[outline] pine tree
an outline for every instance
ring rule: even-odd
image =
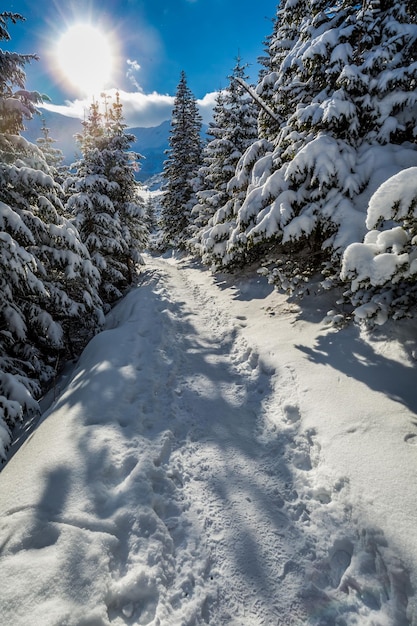
[[[259,118],[260,133],[275,146],[270,155],[253,144],[241,160],[253,168],[243,177],[250,180],[246,196],[236,216],[236,225],[228,228],[214,216],[209,241],[210,246],[220,237],[228,242],[217,250],[222,256],[222,265],[229,267],[249,260],[268,261],[270,280],[290,290],[301,288],[311,275],[322,272],[338,280],[344,248],[352,242],[361,240],[365,232],[365,216],[361,193],[372,194],[375,163],[391,153],[393,166],[399,168],[398,147],[415,141],[417,120],[415,17],[408,2],[392,3],[369,0],[360,5],[349,0],[341,2],[292,0],[280,7],[269,44],[269,53],[256,93],[272,111],[273,124],[268,124],[263,112]],[[274,137],[277,120],[280,128]]]
[[[135,179],[135,172],[138,156],[129,149],[134,139],[133,135],[126,133],[119,94],[116,94],[116,100],[111,107],[105,106],[105,113],[101,113],[97,101],[91,104],[88,118],[84,123],[84,132],[78,136],[82,157],[75,166],[76,172],[75,176],[68,179],[65,188],[68,195],[67,209],[74,217],[74,222],[91,256],[94,265],[100,273],[100,295],[108,307],[122,295],[135,278],[138,264],[141,260],[140,253],[147,244],[147,231],[145,222],[143,201],[138,193],[138,184]]]
[[[208,133],[212,138],[203,150],[203,165],[198,172],[202,182],[197,195],[199,202],[193,209],[193,224],[195,232],[192,238],[192,244],[200,253],[206,262],[220,262],[222,243],[227,241],[227,234],[234,225],[240,202],[246,191],[246,186],[235,178],[236,169],[243,154],[257,140],[257,121],[258,109],[255,102],[238,80],[246,80],[245,68],[238,56],[227,88],[217,95],[213,121],[209,128]]]
[[[55,180],[59,182],[63,182],[66,173],[68,173],[68,168],[62,167],[64,156],[62,151],[53,145],[57,142],[50,135],[50,129],[46,126],[46,122],[45,118],[42,118],[41,136],[36,141],[36,143],[41,150],[48,165],[53,171]]]
[[[0,52],[0,65],[3,71],[0,94],[0,265],[0,409],[2,413],[0,427],[2,433],[19,418],[37,409],[36,400],[44,385],[53,377],[58,358],[66,356],[69,352],[75,320],[78,328],[81,320],[90,320],[92,331],[102,315],[101,306],[95,290],[96,276],[87,251],[81,243],[77,232],[65,217],[61,200],[62,190],[56,182],[41,150],[17,134],[23,127],[23,119],[31,116],[33,112],[32,103],[38,101],[38,95],[25,92],[23,67],[30,57]],[[21,18],[13,14],[1,14],[0,19],[2,38],[9,38],[6,30],[7,20],[14,22]],[[21,89],[13,91],[15,84]],[[0,456],[5,451],[0,448]]]
[[[106,159],[106,172],[108,179],[118,185],[118,194],[115,201],[122,225],[122,234],[127,250],[119,260],[126,266],[123,274],[129,286],[137,277],[138,266],[142,263],[141,251],[146,248],[148,241],[148,227],[146,221],[146,212],[144,200],[139,193],[140,184],[135,180],[135,172],[139,170],[138,161],[143,157],[139,154],[131,151],[131,145],[136,140],[133,134],[126,132],[127,126],[124,121],[120,94],[116,92],[115,99],[109,112],[108,127],[108,132],[111,138],[104,155]]]
[[[172,115],[169,143],[168,158],[164,165],[163,177],[165,181],[163,189],[164,193],[162,201],[161,224],[163,245],[183,248],[186,244],[192,207],[196,204],[195,186],[199,168],[202,162],[202,142],[201,137],[202,119],[199,113],[196,101],[187,84],[186,75],[182,72],[176,93]]]
[[[357,320],[371,326],[384,323],[389,317],[396,319],[410,315],[417,302],[417,167],[414,166],[401,171],[384,182],[370,198],[367,215],[367,226],[369,230],[362,243],[352,243],[344,252],[341,276],[350,285],[345,293],[354,307],[354,315]]]
[[[154,232],[157,226],[157,220],[156,213],[155,204],[151,195],[149,194],[145,204],[145,219],[147,226],[149,234],[150,233]]]

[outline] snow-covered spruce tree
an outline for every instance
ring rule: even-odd
[[[280,22],[276,16],[273,22],[273,32],[264,42],[267,47],[265,56],[259,59],[260,64],[265,67],[260,72],[256,90],[246,83],[247,78],[239,65],[235,69],[235,75],[230,77],[232,85],[246,107],[257,120],[250,126],[249,133],[251,140],[246,142],[247,146],[242,155],[236,162],[234,174],[227,182],[224,204],[218,203],[219,207],[211,217],[207,227],[199,233],[202,243],[200,250],[206,263],[210,263],[213,269],[224,267],[232,268],[252,261],[252,251],[245,246],[240,248],[240,255],[235,252],[230,256],[228,240],[235,227],[240,208],[252,185],[260,183],[260,178],[266,179],[272,170],[272,155],[276,138],[283,120],[273,99],[276,76],[277,56],[276,47],[279,40],[281,48],[287,49],[290,42],[280,38],[284,34],[276,32]],[[292,0],[293,14],[297,13],[300,18],[305,15],[306,0]]]
[[[106,162],[106,173],[110,181],[115,182],[118,186],[118,193],[114,200],[122,223],[122,235],[127,251],[121,255],[120,261],[124,266],[123,273],[128,285],[132,284],[137,277],[138,269],[143,262],[141,252],[147,247],[149,231],[147,222],[145,202],[139,193],[140,183],[136,181],[135,172],[139,170],[139,160],[143,157],[137,153],[132,152],[131,146],[135,141],[135,135],[126,132],[127,126],[124,121],[122,105],[120,101],[120,94],[116,92],[114,101],[109,111],[108,130],[111,140],[103,152]]]
[[[84,132],[78,136],[82,158],[75,164],[76,174],[68,179],[64,188],[69,197],[66,206],[91,256],[92,261],[100,275],[100,295],[107,308],[121,296],[136,278],[138,265],[141,261],[140,251],[146,247],[147,239],[144,204],[138,193],[138,184],[135,179],[135,170],[139,156],[129,150],[135,136],[126,133],[119,96],[116,92],[115,101],[110,107],[105,99],[105,113],[100,112],[99,102],[91,103],[88,119],[84,123]]]
[[[31,118],[40,95],[24,90],[24,65],[36,57],[0,51],[0,65],[2,76],[0,87],[0,345],[0,456],[4,456],[4,447],[8,442],[8,429],[21,417],[37,410],[36,398],[41,392],[43,385],[51,379],[57,366],[57,360],[68,348],[72,322],[76,319],[78,326],[102,311],[94,287],[96,277],[87,252],[80,242],[78,234],[63,215],[60,187],[53,179],[48,165],[41,150],[18,134],[23,128],[23,120]],[[0,38],[9,39],[7,24],[23,18],[19,15],[4,13],[0,15]]]
[[[271,73],[274,84],[273,108],[283,119],[272,157],[273,167],[271,176],[260,178],[251,187],[238,216],[236,228],[230,235],[228,250],[231,259],[248,249],[261,260],[267,250],[272,266],[268,272],[272,280],[282,287],[292,290],[303,284],[306,277],[320,270],[324,262],[331,258],[334,250],[342,246],[346,230],[340,226],[344,219],[351,227],[355,220],[359,228],[364,218],[353,208],[352,197],[359,189],[352,175],[356,160],[356,151],[352,143],[354,137],[345,130],[348,125],[355,126],[355,112],[339,91],[338,80],[344,65],[353,61],[353,50],[348,41],[353,35],[354,8],[347,3],[332,4],[323,2],[311,4],[306,13],[294,10],[293,3],[288,1],[279,12],[277,35],[286,43],[284,50],[280,40],[271,40],[271,49],[275,51],[275,62],[281,64]],[[269,84],[266,75],[261,82]]]
[[[260,72],[256,93],[262,101],[274,112],[273,117],[261,107],[259,112],[258,125],[258,131],[259,137],[275,143],[278,137],[280,129],[295,109],[298,103],[304,96],[306,85],[297,81],[295,77],[299,67],[299,61],[295,60],[297,55],[293,53],[293,49],[303,45],[304,39],[300,37],[300,31],[311,19],[311,4],[309,0],[288,0],[278,6],[277,13],[273,21],[273,30],[267,41],[266,55],[259,60],[264,67]]]
[[[221,141],[221,137],[224,130],[225,120],[225,110],[224,106],[225,94],[222,90],[218,92],[213,110],[213,119],[209,124],[207,131],[208,142],[204,145],[202,153],[202,164],[198,171],[198,178],[196,195],[199,203],[193,207],[191,217],[192,225],[190,226],[191,240],[196,239],[196,235],[201,228],[206,226],[219,204],[223,204],[226,200],[224,176],[222,169],[222,159],[227,157],[222,149]],[[190,245],[194,245],[192,241]]]
[[[41,150],[47,163],[50,168],[54,178],[54,180],[62,184],[67,176],[69,171],[68,167],[62,165],[64,160],[64,156],[62,151],[54,146],[57,141],[50,136],[50,129],[46,126],[46,122],[45,118],[42,118],[41,136],[37,138],[36,143]]]
[[[145,222],[149,233],[153,233],[157,226],[157,219],[156,214],[155,203],[153,199],[151,194],[149,193],[145,203]]]
[[[66,216],[62,201],[63,193],[59,184],[55,182],[41,151],[22,137],[3,134],[0,138],[1,147],[9,156],[14,149],[15,157],[13,165],[0,165],[2,182],[8,181],[0,195],[0,199],[18,214],[32,235],[32,240],[24,245],[26,251],[31,253],[36,264],[35,274],[40,280],[44,290],[42,299],[38,293],[32,297],[29,291],[22,293],[22,305],[27,327],[30,331],[30,340],[39,352],[37,360],[40,364],[43,358],[48,360],[73,355],[95,331],[103,318],[101,302],[97,292],[98,276],[92,265],[88,251],[81,242],[79,234]],[[47,379],[49,374],[41,374],[41,378]]]
[[[415,39],[415,25],[404,9],[397,11],[405,21],[394,20],[393,4],[382,9],[376,4],[362,8],[353,3],[328,3],[324,1],[311,3],[311,13],[300,23],[298,38],[282,61],[273,82],[276,93],[275,110],[287,116],[276,139],[276,147],[272,156],[273,168],[271,175],[262,178],[259,166],[237,218],[236,228],[230,235],[226,253],[230,266],[250,250],[261,259],[268,244],[273,269],[267,272],[275,283],[291,290],[295,289],[314,273],[325,270],[337,277],[340,270],[343,251],[351,242],[361,240],[365,230],[364,204],[360,193],[372,193],[372,161],[368,149],[377,143],[386,149],[385,142],[405,141],[399,132],[402,127],[415,127],[415,82],[412,58],[412,43]],[[385,84],[393,78],[392,70],[397,67],[400,78],[412,75],[409,91],[389,96],[384,94]],[[375,40],[369,38],[369,32],[379,33]],[[410,104],[410,110],[402,108],[401,103]],[[290,11],[291,6],[284,5],[282,11]],[[383,30],[376,24],[385,23]],[[370,19],[376,27],[370,29]],[[378,67],[377,60],[385,59]]]
[[[0,132],[6,132],[10,134],[17,134],[24,129],[23,119],[29,120],[37,112],[36,104],[41,102],[42,98],[39,93],[26,91],[25,84],[26,76],[23,68],[29,63],[38,59],[37,55],[31,54],[21,54],[0,50],[0,94],[1,98],[0,107]],[[3,11],[0,15],[0,40],[7,41],[11,39],[8,29],[9,22],[15,24],[20,21],[25,21],[24,17],[19,14]]]
[[[370,325],[383,323],[388,317],[397,318],[410,314],[416,303],[416,215],[417,189],[415,183],[417,156],[415,146],[417,131],[417,32],[415,2],[385,3],[375,2],[363,8],[362,19],[367,28],[362,51],[362,71],[353,77],[355,88],[361,92],[368,142],[364,147],[362,157],[363,166],[370,178],[374,168],[378,167],[378,182],[384,181],[372,196],[369,204],[366,225],[369,230],[363,242],[349,246],[343,255],[342,278],[350,283],[347,295],[355,308],[355,318]]]
[[[229,86],[218,94],[212,121],[207,134],[212,137],[203,150],[203,165],[198,172],[201,182],[197,195],[199,203],[193,208],[192,215],[194,232],[189,245],[200,254],[206,263],[217,263],[222,259],[229,232],[235,223],[236,216],[246,191],[245,184],[237,184],[235,176],[237,165],[245,151],[257,140],[257,121],[258,109],[256,103],[238,80],[248,80],[241,59],[237,58],[233,73],[229,78]]]
[[[417,120],[417,27],[416,6],[414,0],[402,0],[398,2],[382,0],[367,0],[359,11],[357,20],[360,27],[359,40],[356,63],[358,68],[346,68],[343,78],[343,84],[351,88],[354,94],[358,94],[361,127],[369,143],[392,144],[400,145],[408,141],[415,141],[417,134],[416,126]]]
[[[202,141],[201,137],[202,119],[197,106],[196,100],[187,84],[185,72],[183,70],[176,92],[172,114],[168,153],[168,157],[164,164],[163,176],[164,182],[160,225],[162,230],[162,246],[184,248],[189,235],[188,229],[190,222],[191,211],[196,202],[196,182],[199,169],[202,163]]]
[[[279,12],[279,19],[275,22],[273,35],[270,40],[270,72],[263,72],[257,90],[258,98],[268,106],[260,109],[260,130],[264,136],[264,145],[252,145],[242,160],[252,168],[252,172],[245,171],[244,178],[247,184],[246,197],[236,216],[236,225],[229,232],[229,238],[223,252],[222,265],[232,268],[260,257],[272,246],[280,256],[283,239],[282,222],[286,225],[288,218],[295,217],[301,208],[301,203],[309,200],[309,188],[298,193],[299,181],[292,182],[286,178],[286,170],[290,161],[298,151],[314,137],[313,133],[296,127],[296,119],[292,123],[292,133],[288,130],[291,126],[290,120],[297,102],[304,107],[322,90],[323,80],[320,76],[323,67],[319,64],[315,70],[319,79],[305,73],[303,55],[313,40],[322,38],[324,17],[321,12],[316,33],[312,12],[308,3],[302,0],[296,2],[288,1]],[[273,122],[267,127],[264,119],[267,114]],[[275,139],[272,132],[277,129],[277,123],[281,129]],[[311,261],[311,249],[306,256]],[[288,142],[289,137],[292,145],[285,145],[284,141]],[[238,171],[237,184],[242,172]],[[329,51],[324,45],[324,51],[329,55]],[[294,252],[293,246],[286,253]],[[216,214],[212,222],[218,222]],[[274,142],[275,150],[268,139]],[[314,151],[315,157],[320,151]],[[275,202],[278,196],[281,201]],[[331,20],[330,14],[326,19]]]
[[[341,276],[346,281],[350,282],[349,290],[346,294],[355,308],[354,313],[355,319],[370,326],[383,324],[388,318],[398,319],[411,314],[417,303],[417,167],[410,167],[401,171],[384,182],[371,198],[368,208],[367,223],[369,230],[362,243],[355,243],[348,246],[344,254]]]
[[[109,309],[109,303],[114,301],[122,295],[116,285],[122,282],[123,276],[119,268],[119,264],[112,261],[116,250],[123,251],[121,230],[122,229],[118,214],[110,196],[115,193],[115,185],[108,180],[104,173],[104,161],[98,144],[104,137],[105,129],[98,103],[94,101],[90,106],[89,115],[83,123],[83,132],[78,135],[77,139],[81,154],[80,159],[72,167],[75,171],[74,175],[69,176],[64,183],[64,190],[67,198],[66,209],[78,231],[82,241],[88,250],[93,264],[99,275],[99,292],[105,308]]]

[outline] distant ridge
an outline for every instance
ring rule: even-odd
[[[158,126],[154,127],[140,127],[128,129],[136,138],[136,142],[132,145],[132,149],[140,154],[145,158],[140,160],[140,169],[137,178],[143,182],[163,172],[163,164],[167,157],[165,153],[169,146],[169,136],[171,123],[168,119]]]

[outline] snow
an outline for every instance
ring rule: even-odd
[[[372,286],[382,285],[390,281],[395,282],[395,275],[400,267],[409,263],[409,255],[405,253],[391,253],[385,252],[385,247],[387,242],[393,244],[393,247],[400,247],[402,242],[402,238],[405,233],[400,227],[378,234],[373,243],[369,242],[362,244],[358,243],[350,245],[345,252],[342,269],[341,276],[348,278],[356,273],[356,277],[352,280],[351,289],[355,292],[364,280],[368,280]],[[372,231],[368,234],[372,234],[376,231]]]
[[[330,297],[312,293],[299,306],[273,289],[262,275],[246,273],[233,278],[204,271],[191,257],[147,257],[141,282],[108,314],[105,330],[92,339],[76,364],[59,380],[44,404],[51,402],[38,425],[22,433],[0,475],[0,611],[3,623],[15,626],[201,625],[260,626],[403,626],[417,623],[416,460],[417,445],[415,381],[416,321],[389,323],[370,334],[353,325],[339,331],[325,323]]]
[[[414,216],[414,212],[417,199],[417,167],[409,167],[404,169],[384,182],[371,197],[368,208],[367,227],[371,230],[381,219],[390,221],[393,217],[393,207],[398,206],[395,218],[402,219],[406,218],[409,212]]]

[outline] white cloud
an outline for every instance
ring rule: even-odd
[[[38,107],[43,108],[52,112],[60,114],[66,117],[83,120],[85,118],[88,111],[89,103],[85,100],[78,100],[73,101],[66,101],[65,105],[56,105],[51,103],[45,102]]]
[[[135,60],[126,59],[128,60],[126,61],[129,67],[130,67],[132,71],[139,71],[141,68],[140,64]]]
[[[135,92],[130,92],[119,90],[120,98],[123,108],[124,119],[129,127],[150,127],[157,126],[163,122],[171,119],[172,111],[174,104],[174,96],[159,94],[155,92],[148,94],[139,91]],[[91,100],[78,100],[68,101],[63,105],[57,105],[45,102],[41,107],[54,112],[69,117],[84,120],[87,116]],[[211,120],[213,107],[215,102],[216,92],[207,93],[202,99],[197,100],[198,107],[203,118],[203,122],[207,124]],[[114,96],[115,90],[109,90],[105,92]]]
[[[145,94],[142,92],[127,92],[119,89],[120,99],[123,106],[123,113],[125,121],[129,127],[150,127],[159,125],[164,121],[170,119],[174,102],[174,97],[167,95],[162,95],[155,92],[150,94]],[[64,116],[84,120],[87,116],[91,104],[91,100],[78,100],[68,101],[63,105],[57,105],[45,102],[41,107]],[[105,92],[114,96],[115,90],[109,90]]]
[[[128,67],[126,74],[126,76],[131,83],[135,88],[138,92],[143,92],[142,88],[139,84],[137,80],[135,75],[141,68],[140,64],[135,60],[126,59]]]
[[[130,92],[120,91],[120,98],[123,105],[123,113],[127,124],[131,127],[136,127],[140,126],[145,127],[156,126],[166,120],[171,119],[172,110],[174,103],[174,96],[162,95],[155,92],[150,94],[146,94],[139,92]]]
[[[205,95],[202,99],[197,99],[197,104],[199,108],[201,114],[203,118],[203,123],[208,124],[212,118],[212,114],[218,92],[210,92]]]

